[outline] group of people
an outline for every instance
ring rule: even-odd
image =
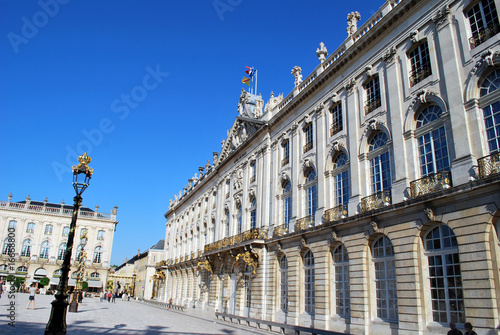
[[[115,303],[116,295],[116,294],[110,291],[106,291],[108,292],[101,292],[99,296],[100,298],[100,302],[102,302],[106,300],[107,300],[109,304],[111,302]]]
[[[466,322],[463,327],[467,330],[465,331],[467,332],[463,333],[459,330],[456,328],[456,324],[454,322],[450,322],[450,331],[448,331],[447,335],[477,335],[477,334],[474,330],[473,332],[473,327],[471,323],[470,322]]]

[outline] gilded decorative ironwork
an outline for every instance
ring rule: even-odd
[[[256,269],[258,265],[258,261],[254,255],[249,251],[246,251],[246,252],[238,254],[235,258],[236,261],[238,261],[241,257],[245,263],[253,267],[253,269],[252,273],[255,274],[256,274]]]
[[[347,205],[342,205],[326,210],[324,215],[325,217],[325,221],[330,223],[344,218],[348,216],[348,209]]]
[[[274,228],[273,233],[273,237],[280,237],[285,235],[289,232],[287,224],[281,224],[283,225],[279,225],[275,227]]]
[[[470,45],[471,49],[472,49],[483,43],[493,36],[500,32],[500,25],[497,24],[499,23],[493,23],[488,26],[479,30],[478,32],[473,34],[473,35],[469,40]]]
[[[199,268],[200,266],[204,268],[208,271],[210,272],[210,277],[212,277],[213,273],[212,265],[211,264],[209,260],[205,260],[203,261],[199,261],[197,267]]]
[[[412,198],[434,192],[450,188],[451,186],[451,172],[447,171],[442,171],[419,179],[411,182],[410,185],[410,195]]]
[[[341,131],[342,129],[342,123],[338,122],[334,122],[336,123],[332,123],[330,129],[330,136],[332,136]]]
[[[391,190],[385,190],[383,191],[361,199],[360,208],[361,206],[361,212],[365,212],[374,209],[382,208],[382,207],[390,205],[392,202],[391,194]]]
[[[381,100],[379,99],[372,99],[374,100],[369,100],[365,102],[365,107],[364,105],[365,112],[365,116],[379,107],[381,106]]]
[[[313,143],[311,142],[306,143],[303,147],[303,153],[304,153],[312,149],[313,147]]]
[[[296,231],[299,231],[304,230],[314,225],[314,217],[311,215],[304,217],[297,220],[296,223]]]
[[[479,178],[485,178],[492,175],[500,172],[500,152],[498,152],[478,159],[478,168]]]
[[[250,230],[249,230],[235,236],[227,237],[223,239],[210,244],[207,244],[204,249],[206,253],[208,252],[228,247],[244,242],[255,239],[266,239],[268,235],[268,229],[255,228]]]
[[[410,81],[410,86],[413,86],[432,74],[432,72],[430,66],[426,66],[410,71],[409,77]]]

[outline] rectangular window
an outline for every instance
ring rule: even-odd
[[[51,235],[53,230],[53,226],[51,225],[47,225],[45,226],[45,230],[44,234],[47,235]]]
[[[500,32],[499,22],[496,8],[494,0],[481,0],[466,12],[466,16],[469,21],[472,36],[469,40],[471,50],[486,41],[493,36]]]
[[[70,228],[68,227],[64,227],[62,233],[63,236],[68,236],[70,231]]]
[[[312,149],[313,147],[313,128],[312,124],[309,124],[304,127],[305,142],[306,142],[303,148],[303,151],[304,153]]]
[[[339,103],[334,106],[333,107],[330,111],[332,115],[332,122],[330,130],[330,136],[332,136],[339,132],[343,129],[343,127],[342,122],[343,124],[342,115],[342,107],[341,103]]]
[[[366,84],[364,86],[365,91],[366,95],[365,108],[365,115],[368,114],[376,109],[381,106],[381,99],[380,86],[379,77],[377,76],[371,80]]]
[[[250,165],[250,170],[251,168],[250,175],[250,183],[251,183],[255,182],[256,178],[256,162],[254,161],[252,161]]]
[[[409,78],[410,78],[410,86],[413,86],[432,74],[431,67],[429,51],[428,47],[428,43],[425,41],[412,50],[408,55],[409,61],[410,59],[411,70]]]
[[[8,228],[11,229],[16,229],[17,222],[13,220],[12,219],[9,223],[9,224]]]
[[[292,205],[291,200],[292,200],[291,196],[287,196],[284,200],[283,206],[284,205],[283,211],[284,217],[284,223],[286,228],[289,228],[289,224],[292,214]]]
[[[371,160],[372,190],[374,194],[387,190],[391,189],[390,163],[389,158],[389,153],[387,152],[376,157]]]
[[[285,166],[285,165],[289,164],[289,142],[288,140],[282,143],[283,150],[283,160],[282,158],[281,166]]]
[[[104,230],[99,230],[97,236],[97,240],[104,240],[105,232]]]
[[[343,171],[336,176],[336,205],[338,206],[343,205],[348,205],[349,195],[348,172],[349,171]]]
[[[307,189],[307,215],[311,216],[313,221],[317,207],[317,185],[314,184]]]
[[[26,231],[28,233],[34,233],[35,227],[35,223],[31,222],[29,223],[28,223]]]

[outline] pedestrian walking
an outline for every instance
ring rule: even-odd
[[[101,304],[103,301],[104,293],[102,292],[101,291],[99,295],[100,299]]]
[[[36,283],[32,283],[29,290],[29,299],[27,307],[28,310],[32,302],[33,306],[32,310],[36,310],[35,305],[35,297],[37,290],[37,285]]]
[[[449,323],[450,329],[447,334],[448,335],[463,335],[463,333],[459,330],[456,327],[455,321],[454,323],[453,321]]]
[[[0,299],[1,297],[1,296],[3,292],[3,280],[0,280]]]
[[[466,333],[465,331],[464,335],[477,335],[477,334],[474,330],[473,332],[473,327],[471,323],[470,322],[466,322],[464,325],[465,330],[466,328]]]
[[[111,291],[108,291],[107,297],[108,299],[108,303],[112,302],[111,301],[112,294]]]
[[[112,295],[112,302],[115,303],[116,301],[115,302],[116,295],[114,292]]]

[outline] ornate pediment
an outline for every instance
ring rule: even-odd
[[[222,149],[218,159],[218,163],[222,162],[228,155],[239,147],[245,142],[266,123],[264,121],[260,121],[252,118],[248,118],[243,116],[238,116],[233,124],[232,128],[227,132],[227,139],[223,143]]]

